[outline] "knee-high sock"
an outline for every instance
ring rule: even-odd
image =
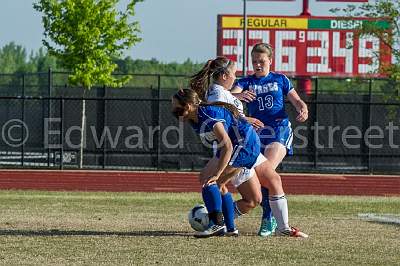
[[[228,231],[232,231],[235,229],[234,216],[234,204],[233,199],[231,193],[227,192],[226,194],[222,195],[222,208],[225,224],[226,226]]]
[[[202,188],[202,192],[203,200],[209,213],[210,220],[215,224],[221,224],[222,222],[222,215],[218,215],[223,213],[222,212],[222,203],[221,194],[219,188],[216,184],[210,184],[212,185],[207,185]]]
[[[269,192],[267,188],[263,187],[261,187],[262,197],[262,203],[261,203],[263,211],[262,214],[262,219],[271,219],[272,217],[272,211],[269,202]]]
[[[273,215],[275,218],[277,222],[278,230],[281,231],[291,228],[289,227],[288,216],[288,209],[287,200],[284,194],[280,195],[275,195],[270,197],[270,201],[269,201],[272,211]]]

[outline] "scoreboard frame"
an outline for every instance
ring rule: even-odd
[[[248,15],[247,20],[246,56],[247,60],[247,74],[252,73],[252,69],[250,52],[254,44],[262,41],[270,43],[274,49],[274,52],[271,69],[292,76],[305,76],[354,77],[358,76],[369,77],[385,77],[378,71],[382,65],[390,64],[392,60],[391,51],[386,45],[377,38],[372,36],[358,36],[355,31],[364,23],[377,23],[376,25],[390,32],[389,22],[382,20],[374,20],[367,18],[326,17],[314,16],[270,16]],[[243,50],[243,15],[218,15],[217,42],[217,55],[226,57],[238,63],[238,70],[242,70]]]

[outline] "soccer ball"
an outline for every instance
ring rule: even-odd
[[[188,214],[188,219],[189,223],[194,230],[199,231],[203,231],[207,229],[209,224],[209,221],[208,212],[205,206],[199,204],[192,208]]]

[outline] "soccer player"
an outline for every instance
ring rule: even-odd
[[[199,232],[194,236],[201,237],[207,237],[219,234],[226,228],[223,224],[221,211],[222,207],[221,198],[218,187],[225,184],[244,167],[248,169],[254,169],[259,178],[261,185],[268,187],[271,193],[270,200],[270,204],[278,225],[277,235],[297,237],[309,237],[297,229],[289,226],[288,219],[288,208],[280,177],[271,166],[271,165],[260,152],[260,139],[252,126],[244,119],[240,115],[236,108],[229,104],[220,102],[214,103],[202,103],[195,90],[186,89],[180,90],[172,97],[172,111],[175,117],[180,118],[189,123],[195,131],[206,143],[218,142],[218,163],[212,174],[206,179],[202,190],[207,208],[210,212],[210,218],[213,223],[208,229],[203,232]]]
[[[241,116],[247,120],[257,128],[264,126],[259,120],[252,118],[245,118],[243,111],[243,105],[240,100],[233,96],[229,91],[232,87],[236,79],[236,72],[237,68],[235,62],[231,61],[225,57],[218,57],[213,60],[209,60],[200,71],[193,76],[190,81],[190,88],[196,91],[202,101],[211,103],[214,102],[224,102],[234,105],[238,110]],[[262,196],[259,182],[253,170],[243,168],[236,176],[232,178],[231,182],[241,194],[242,198],[234,203],[231,195],[225,186],[220,187],[222,195],[222,202],[223,210],[228,210],[233,207],[237,216],[247,213],[261,203]],[[206,180],[210,175],[218,162],[216,150],[214,146],[214,156],[206,165],[200,174],[200,182]],[[224,216],[228,234],[238,234],[238,230],[234,228],[234,218],[224,211]]]
[[[295,108],[298,113],[296,120],[300,122],[306,121],[308,117],[308,109],[306,104],[302,101],[289,80],[285,75],[270,71],[270,66],[272,62],[273,49],[268,43],[258,43],[253,48],[251,54],[254,74],[240,79],[235,84],[232,93],[239,99],[247,103],[248,115],[261,121],[265,126],[258,131],[262,145],[262,152],[270,162],[274,170],[282,161],[286,154],[292,155],[292,147],[293,133],[291,128],[291,124],[285,111],[285,96]],[[271,209],[268,203],[268,190],[264,186],[262,189],[263,198],[262,202],[263,212],[261,224],[259,232],[259,236],[269,236],[275,227]]]

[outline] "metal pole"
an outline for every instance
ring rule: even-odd
[[[160,170],[161,160],[161,119],[162,119],[161,116],[161,75],[158,75],[157,81],[158,105],[158,112],[157,117],[158,121],[159,129],[157,137],[157,170]]]
[[[25,74],[22,74],[22,122],[25,123]],[[21,127],[22,133],[21,131],[22,135],[21,139],[23,140],[21,147],[21,162],[22,168],[24,165],[24,155],[25,147],[24,149],[25,143],[24,144],[25,136],[25,127],[23,126]]]
[[[106,110],[107,106],[106,93],[106,87],[104,84],[103,91],[103,132],[106,132],[104,131],[107,125],[107,115]],[[104,141],[103,144],[103,161],[102,168],[105,169],[106,167],[106,160],[107,156],[106,149],[106,141]]]
[[[301,86],[300,87],[301,91],[307,95],[310,95],[311,93],[311,86],[312,88],[311,81],[311,77],[309,76],[300,77],[300,81]],[[309,8],[309,0],[303,0],[303,9],[301,14],[299,15],[301,16],[305,16],[310,17],[311,15]]]
[[[368,108],[368,127],[366,128],[370,128],[372,123],[372,114],[371,110],[372,98],[372,80],[370,77],[369,82],[369,95],[368,99],[369,103]],[[369,145],[365,145],[367,146],[368,156],[367,162],[368,172],[370,174],[372,174],[373,170],[371,165],[371,161],[372,155]]]
[[[48,110],[47,117],[50,121],[51,113],[51,98],[52,80],[52,71],[50,67],[48,70],[48,98],[49,96],[48,103]],[[51,159],[50,153],[51,155],[50,144],[47,150],[47,164],[49,168],[50,166],[50,157]]]
[[[243,0],[243,56],[242,54],[243,62],[243,66],[242,68],[243,74],[241,75],[245,76],[246,74],[246,63],[247,55],[246,57],[247,49],[246,50],[247,42],[247,17],[246,8],[247,0]]]
[[[63,170],[64,168],[63,162],[64,154],[64,143],[63,139],[64,123],[64,100],[62,96],[60,99],[60,119],[61,117],[60,126],[60,140],[59,138],[60,146],[60,170]]]
[[[309,0],[303,0],[303,9],[301,14],[299,15],[304,16],[311,16],[311,14],[309,8]]]
[[[315,79],[314,106],[314,125],[317,125],[318,127],[318,106],[319,108],[318,101],[318,91],[319,89],[318,78]],[[316,136],[314,131],[314,146],[313,144],[314,152],[314,169],[317,169],[318,167],[318,153],[317,144],[319,144],[315,141],[318,140],[318,135],[316,140]]]

